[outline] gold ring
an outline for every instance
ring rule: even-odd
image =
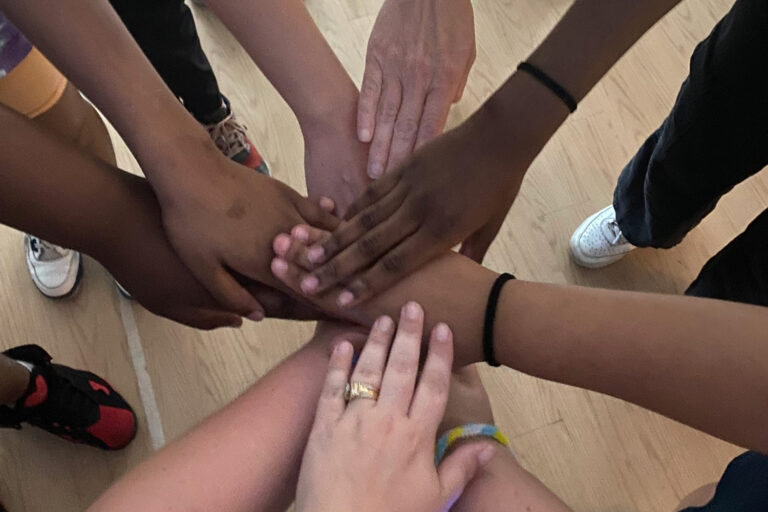
[[[344,396],[345,400],[349,402],[359,398],[377,400],[379,395],[379,390],[373,386],[360,382],[352,382],[346,384]]]

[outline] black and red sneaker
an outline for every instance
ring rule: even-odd
[[[6,350],[3,354],[13,359],[34,365],[30,378],[29,387],[13,408],[0,405],[0,427],[20,429],[23,422],[33,425],[72,442],[86,444],[105,450],[118,450],[129,444],[135,436],[137,427],[136,417],[131,407],[109,383],[92,373],[51,363],[51,356],[38,345],[25,345]]]

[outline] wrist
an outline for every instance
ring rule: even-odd
[[[560,98],[530,75],[517,71],[495,92],[467,122],[475,123],[494,156],[507,162],[511,161],[520,163],[511,167],[524,173],[530,164],[569,115],[570,111]]]

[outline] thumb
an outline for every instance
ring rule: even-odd
[[[468,483],[474,478],[478,471],[488,463],[496,452],[496,446],[487,442],[473,442],[461,446],[448,456],[440,465],[438,469],[438,475],[445,500],[451,504],[459,498]]]

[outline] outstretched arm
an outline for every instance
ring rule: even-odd
[[[309,198],[331,197],[336,203],[338,213],[343,213],[358,196],[369,182],[365,172],[367,145],[358,141],[355,130],[355,121],[358,92],[357,88],[312,19],[303,2],[299,0],[209,0],[207,4],[229,28],[290,107],[296,116],[305,139],[305,171]]]
[[[768,435],[763,427],[768,421],[768,407],[754,406],[768,402],[768,344],[764,343],[768,324],[768,311],[761,307],[707,299],[513,281],[504,286],[496,314],[495,353],[500,363],[532,375],[609,394],[638,404],[719,437],[760,451],[768,451]],[[481,341],[487,294],[497,274],[455,253],[446,253],[383,294],[354,308],[339,308],[336,301],[338,290],[314,298],[326,312],[368,324],[379,314],[394,314],[408,298],[422,303],[430,327],[443,320],[455,331],[457,366],[484,360]],[[282,258],[273,259],[273,271],[299,293],[303,270]],[[275,250],[292,260],[306,258],[299,242],[283,234],[275,241]],[[307,239],[300,231],[306,228],[295,228],[294,235]]]
[[[0,0],[0,9],[85,93],[116,127],[138,159],[160,204],[163,226],[174,248],[191,272],[224,307],[256,321],[264,317],[263,305],[235,280],[237,273],[266,283],[272,279],[269,269],[270,241],[280,230],[289,228],[296,217],[315,217],[321,222],[335,223],[331,216],[281,183],[254,172],[224,157],[203,129],[181,105],[161,80],[106,0],[61,0],[53,3],[43,0],[14,1]]]
[[[518,71],[473,115],[461,125],[418,150],[401,166],[374,183],[347,213],[347,219],[323,245],[324,251],[314,262],[321,290],[345,281],[356,302],[366,300],[451,247],[463,241],[462,253],[478,261],[482,260],[516,197],[527,169],[568,115],[569,109],[556,95],[529,74]],[[629,47],[679,0],[613,1],[577,0],[545,40],[528,60],[555,80],[577,100],[581,100]],[[385,271],[376,262],[384,262]]]
[[[366,339],[363,332],[340,325],[322,324],[312,341],[262,378],[239,398],[135,469],[106,492],[89,510],[116,512],[140,510],[148,512],[174,510],[219,510],[229,512],[263,510],[285,510],[294,497],[300,463],[313,420],[331,350],[329,345],[338,337],[360,341]]]

